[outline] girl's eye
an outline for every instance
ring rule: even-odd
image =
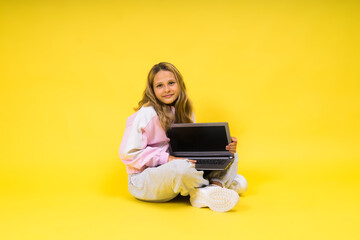
[[[175,82],[171,82],[168,84],[172,85],[176,83]]]
[[[160,84],[155,87],[159,88],[162,87],[162,84]]]

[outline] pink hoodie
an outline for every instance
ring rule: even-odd
[[[169,152],[168,154],[169,143],[169,139],[161,126],[156,112],[152,106],[144,107],[129,117],[127,121],[124,135],[121,143],[119,152],[121,160],[126,164],[127,173],[129,174],[141,172],[148,167],[155,167],[168,162]]]

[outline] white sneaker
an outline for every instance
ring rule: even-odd
[[[230,189],[225,188],[215,185],[210,185],[205,187],[196,189],[191,195],[190,202],[192,206],[200,208],[204,207],[208,207],[212,210],[218,212],[225,212],[230,210],[236,205],[239,200],[239,196],[238,193]]]
[[[241,175],[237,174],[237,175],[231,184],[230,183],[229,189],[231,189],[235,191],[239,194],[242,194],[246,192],[247,188],[247,182],[245,178]]]

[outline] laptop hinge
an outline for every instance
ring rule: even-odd
[[[172,153],[174,156],[185,157],[189,156],[193,157],[200,156],[226,156],[231,157],[235,156],[231,153],[227,151],[222,151],[224,152],[176,152]]]

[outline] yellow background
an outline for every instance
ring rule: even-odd
[[[0,182],[0,239],[7,239],[186,239],[359,239],[359,212],[360,128],[360,68],[359,64],[360,48],[360,5],[358,1],[214,1],[159,1],[0,1],[0,61],[1,97]],[[161,61],[168,61],[178,67],[185,79],[198,122],[229,121],[232,136],[237,136],[240,161],[239,172],[248,179],[249,189],[234,209],[226,214],[191,207],[187,198],[179,198],[164,204],[147,203],[136,200],[128,193],[126,171],[118,156],[118,150],[124,130],[126,118],[131,115],[144,90],[146,75],[152,66]]]

